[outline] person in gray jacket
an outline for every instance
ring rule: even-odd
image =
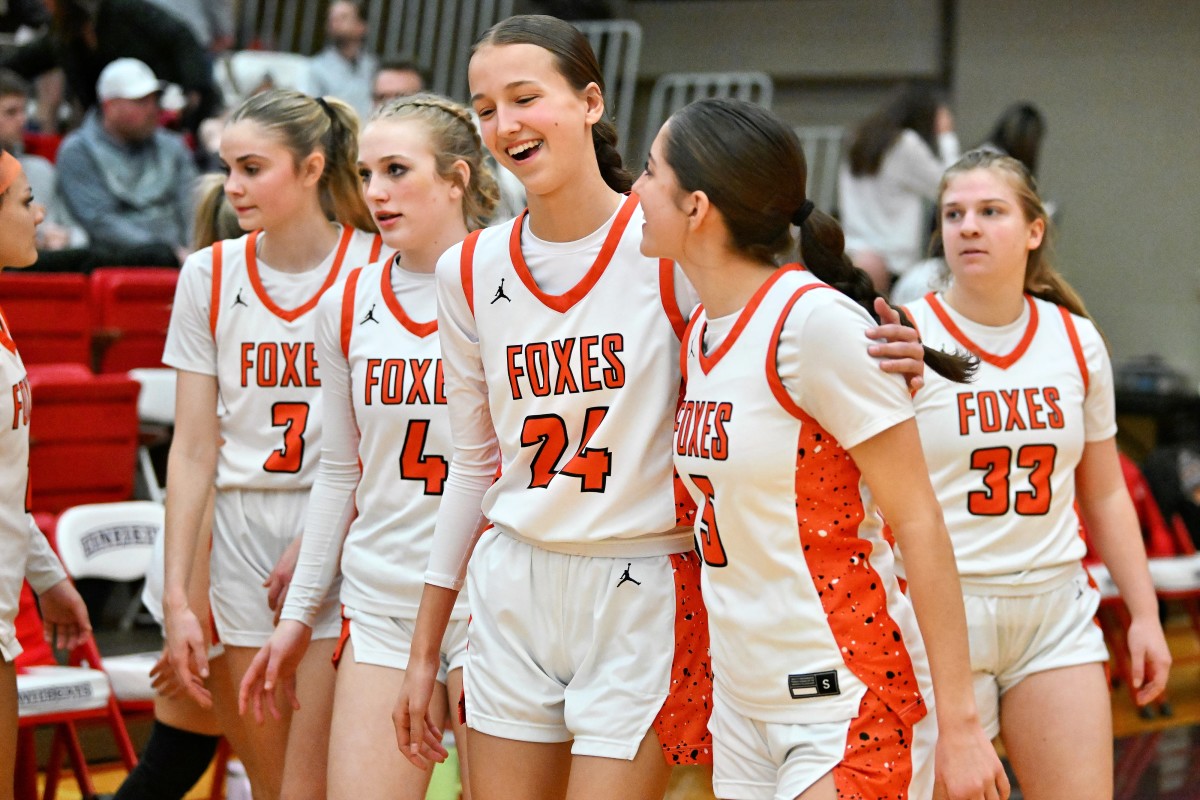
[[[120,58],[108,64],[101,73],[97,85],[98,108],[88,113],[81,128],[66,137],[58,153],[58,191],[76,220],[83,226],[94,244],[153,247],[160,252],[162,265],[180,264],[187,254],[193,199],[191,190],[196,174],[192,156],[182,137],[159,127],[159,97],[163,86],[148,66],[137,59]]]

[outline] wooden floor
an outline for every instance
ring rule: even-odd
[[[1173,713],[1168,717],[1156,715],[1150,720],[1140,716],[1124,686],[1113,692],[1113,714],[1118,760],[1117,796],[1150,800],[1154,798],[1200,798],[1200,787],[1191,782],[1181,787],[1181,794],[1142,788],[1142,775],[1127,774],[1131,769],[1153,770],[1166,775],[1169,765],[1161,769],[1155,766],[1155,760],[1183,759],[1185,766],[1200,761],[1200,648],[1184,618],[1171,618],[1167,627],[1169,643],[1177,663],[1172,672],[1168,693]],[[713,800],[709,771],[704,768],[676,768],[666,800]],[[114,792],[125,775],[120,767],[101,767],[93,771],[98,792]],[[457,783],[454,776],[442,771],[428,795],[429,800],[454,800],[457,796]],[[68,778],[60,785],[58,796],[61,800],[81,800],[75,782]],[[199,800],[210,796],[209,778],[207,774],[188,796],[188,800]],[[1162,732],[1190,726],[1196,729],[1190,735],[1181,730],[1169,742],[1161,737]],[[1122,792],[1125,783],[1133,787]]]

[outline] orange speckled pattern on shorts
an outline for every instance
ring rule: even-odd
[[[653,724],[668,764],[675,765],[712,764],[712,742],[708,727],[712,698],[712,679],[709,654],[708,620],[700,589],[700,558],[695,552],[671,555],[676,591],[675,652],[668,696]]]
[[[833,775],[839,800],[907,800],[913,773],[913,727],[890,709],[878,695],[868,691],[861,702],[857,718],[851,723],[842,762],[834,768]]]
[[[803,413],[797,452],[796,490],[797,520],[802,549],[831,631],[840,649],[844,663],[860,680],[911,725],[923,718],[928,710],[898,624],[888,612],[886,586],[870,562],[872,543],[858,535],[865,513],[860,486],[861,474],[849,454],[815,419]]]

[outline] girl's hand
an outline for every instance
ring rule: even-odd
[[[1010,793],[1010,785],[1005,772],[993,746],[977,723],[971,723],[955,731],[940,730],[935,755],[936,797],[952,800],[1007,800]]]
[[[207,709],[212,707],[212,694],[203,684],[209,673],[207,650],[202,628],[194,613],[185,605],[172,610],[164,603],[164,624],[166,636],[166,651],[177,681],[197,704]]]
[[[419,769],[426,770],[431,767],[430,762],[443,762],[449,753],[442,744],[442,732],[432,717],[430,710],[431,697],[436,683],[436,664],[422,663],[411,657],[403,683],[392,714],[398,748],[403,755]]]
[[[923,386],[924,362],[924,349],[916,329],[902,324],[899,312],[882,298],[875,298],[875,309],[881,320],[881,324],[867,331],[867,336],[880,342],[868,346],[868,353],[881,360],[880,368],[886,372],[903,374],[911,393]]]
[[[238,700],[239,713],[245,715],[252,706],[256,723],[263,724],[263,697],[267,699],[267,706],[274,719],[279,720],[281,716],[276,699],[276,688],[281,686],[287,699],[294,710],[300,710],[300,705],[295,690],[295,678],[298,666],[311,640],[312,628],[297,620],[285,620],[279,623],[268,641],[255,656],[240,685]]]
[[[63,579],[38,597],[43,622],[45,638],[55,648],[69,651],[83,643],[92,632],[86,606],[78,592],[69,579]]]
[[[1130,624],[1127,637],[1131,661],[1131,680],[1136,692],[1136,701],[1139,706],[1144,705],[1159,696],[1165,689],[1172,660],[1161,625],[1157,617],[1134,618]]]
[[[269,608],[275,612],[275,623],[278,624],[280,615],[286,598],[286,594],[294,573],[301,547],[302,537],[297,536],[284,552],[268,577],[262,584],[267,590],[267,600]]]

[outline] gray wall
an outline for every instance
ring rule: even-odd
[[[940,0],[756,0],[641,2],[627,0],[621,9],[644,25],[642,101],[652,78],[668,70],[761,69],[776,77],[776,111],[795,124],[853,124],[877,104],[897,78],[939,76],[948,65],[952,78],[959,132],[966,146],[980,141],[998,113],[1013,100],[1031,100],[1043,109],[1050,127],[1041,160],[1042,191],[1062,210],[1057,263],[1082,294],[1111,341],[1115,360],[1156,352],[1194,378],[1200,378],[1200,3],[1195,0],[1079,0],[1075,2],[954,0],[952,30],[946,30]]]

